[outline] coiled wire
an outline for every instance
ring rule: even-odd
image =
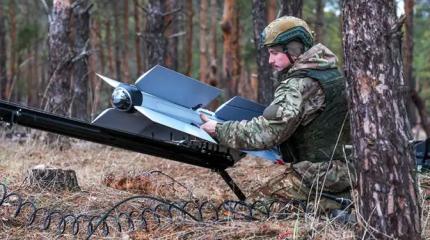
[[[103,236],[108,236],[113,228],[118,232],[144,230],[146,231],[153,230],[165,224],[172,224],[180,222],[200,223],[209,222],[224,222],[233,220],[254,221],[259,221],[271,218],[286,218],[298,209],[302,210],[306,208],[303,202],[295,201],[288,201],[280,199],[273,199],[269,201],[256,201],[252,203],[233,200],[226,200],[218,204],[211,201],[186,201],[174,202],[153,196],[145,195],[134,196],[125,199],[117,203],[109,209],[101,214],[93,214],[69,213],[62,210],[43,208],[45,207],[38,208],[33,201],[25,200],[20,194],[13,192],[9,192],[6,184],[0,183],[0,213],[5,212],[4,219],[9,212],[12,218],[19,218],[24,220],[26,227],[35,226],[38,222],[41,230],[48,230],[53,226],[59,235],[69,233],[75,236],[82,232],[82,228],[86,229],[86,239],[89,239],[98,232]]]

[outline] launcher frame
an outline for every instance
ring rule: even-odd
[[[240,200],[244,201],[246,197],[227,172],[226,169],[233,166],[238,159],[238,152],[232,149],[226,149],[226,151],[219,151],[219,147],[208,147],[210,144],[202,144],[200,148],[190,147],[179,142],[166,142],[108,128],[97,126],[86,122],[49,113],[39,110],[0,100],[0,121],[8,123],[12,125],[17,124],[22,126],[88,141],[150,155],[193,165],[210,169],[220,175],[230,188]]]

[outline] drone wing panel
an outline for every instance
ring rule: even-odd
[[[152,122],[147,118],[138,113],[129,113],[121,111],[111,108],[105,110],[92,121],[92,124],[103,127],[122,131],[135,134],[139,134],[143,133],[144,129],[148,127]]]
[[[154,122],[165,126],[188,134],[210,142],[215,143],[217,142],[208,134],[197,126],[179,120],[171,117],[162,113],[140,106],[135,106],[134,108]]]
[[[93,120],[92,124],[103,127],[121,131],[138,135],[159,140],[164,141],[177,141],[187,139],[189,135],[180,131],[159,124],[154,122],[148,118],[137,111],[132,113],[121,111],[111,108],[102,112],[97,118]]]
[[[210,86],[184,75],[159,65],[156,65],[140,77],[135,84],[138,89],[144,92],[187,108],[193,108],[199,106],[203,107],[208,105],[212,101],[221,93],[220,89]]]

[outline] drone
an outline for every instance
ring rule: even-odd
[[[114,88],[111,99],[112,107],[105,110],[91,122],[95,125],[118,130],[163,141],[178,142],[197,139],[214,144],[218,144],[216,140],[199,127],[203,124],[199,114],[205,114],[208,118],[218,122],[250,120],[255,117],[262,116],[265,106],[239,96],[233,97],[218,108],[214,112],[204,109],[221,94],[222,90],[204,83],[162,66],[156,65],[137,79],[134,85],[120,82],[101,75],[97,74],[102,80]],[[275,162],[281,158],[279,152],[276,148],[262,151],[242,151],[245,153]]]

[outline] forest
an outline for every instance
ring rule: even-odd
[[[355,166],[359,180],[355,186],[348,214],[335,218],[308,209],[300,204],[275,200],[260,199],[258,195],[266,182],[283,172],[284,168],[257,157],[247,156],[228,168],[228,172],[248,198],[246,203],[235,200],[238,196],[223,182],[224,176],[215,170],[167,160],[160,154],[145,154],[47,133],[13,124],[13,119],[8,123],[0,116],[0,239],[97,238],[144,239],[430,239],[430,175],[424,171],[416,172],[415,157],[410,142],[426,140],[430,133],[430,0],[392,0],[388,1],[344,0],[103,0],[0,0],[0,104],[9,102],[41,111],[89,123],[111,105],[112,88],[96,75],[101,74],[117,81],[132,84],[143,74],[155,66],[160,65],[222,90],[222,94],[207,108],[212,111],[234,96],[240,96],[267,106],[272,102],[276,78],[269,65],[267,49],[261,47],[261,32],[267,24],[282,16],[295,16],[304,19],[313,31],[314,43],[324,43],[337,57],[339,69],[345,77]],[[56,169],[70,171],[78,186],[61,191],[35,183],[34,174],[41,169]],[[351,214],[357,217],[349,222]]]

